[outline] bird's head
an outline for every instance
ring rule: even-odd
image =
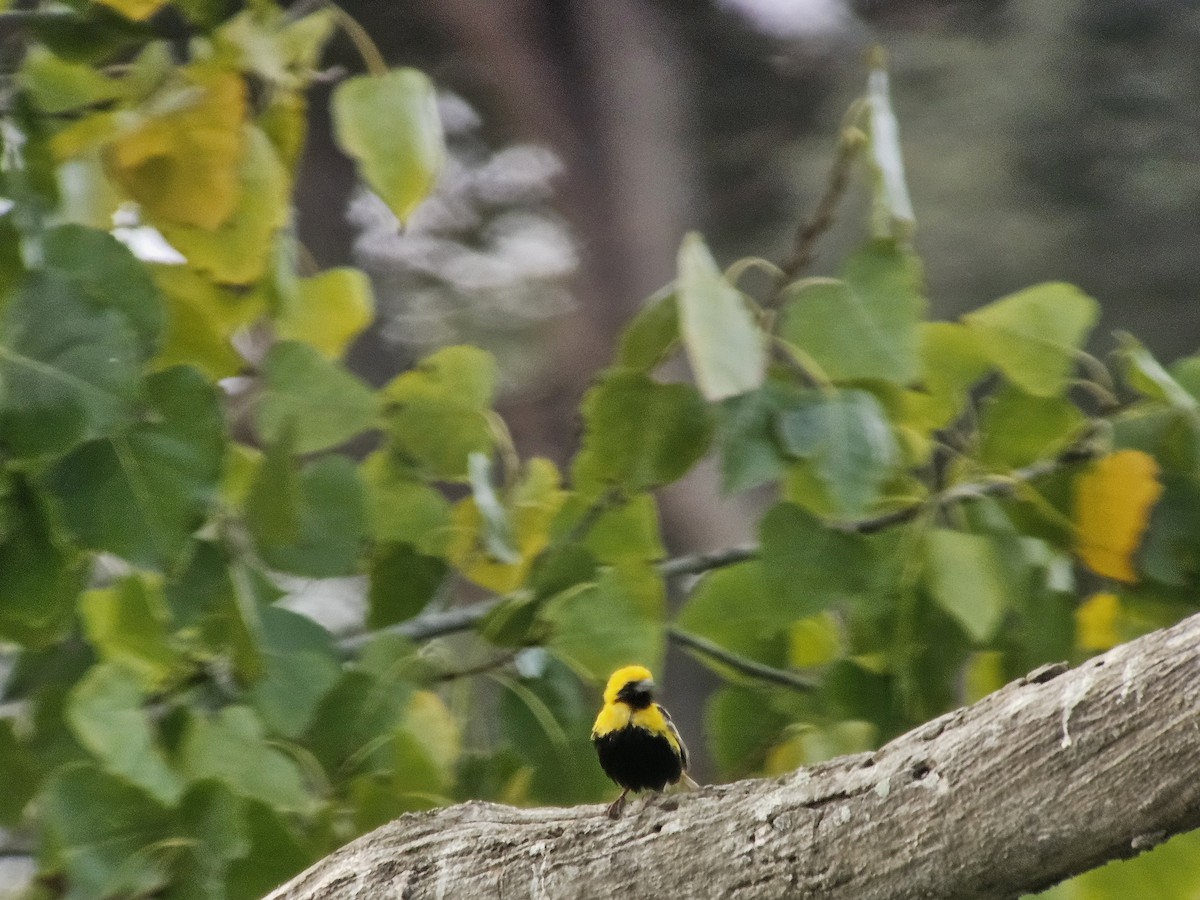
[[[651,672],[645,667],[638,665],[621,667],[610,676],[604,694],[605,703],[623,702],[635,709],[646,708],[652,701],[652,692],[655,686]]]

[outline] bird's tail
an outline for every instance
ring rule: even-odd
[[[680,782],[682,786],[689,790],[696,790],[701,788],[701,785],[685,772],[683,772],[681,776],[681,780]]]

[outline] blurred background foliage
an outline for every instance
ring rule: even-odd
[[[0,800],[0,878],[35,896],[254,897],[347,840],[402,813],[473,797],[523,804],[592,802],[611,795],[587,739],[602,679],[634,659],[655,669],[705,780],[774,773],[879,743],[1049,661],[1080,659],[1193,612],[1199,574],[1200,358],[1194,356],[1196,73],[1188,52],[1200,22],[1194,3],[989,2],[511,2],[227,4],[211,0],[74,2],[0,10],[4,95],[0,236],[0,763],[11,789]],[[1059,897],[1196,896],[1200,876],[1186,835],[1133,862],[1104,868],[1051,891]],[[889,48],[888,75],[862,59],[873,39]]]

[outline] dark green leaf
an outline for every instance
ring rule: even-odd
[[[617,370],[609,373],[584,397],[583,414],[585,425],[584,445],[574,464],[573,473],[576,486],[590,497],[610,486],[620,486],[633,493],[679,479],[706,452],[713,430],[711,413],[694,389],[684,384],[660,384],[637,372]]]
[[[244,819],[246,803],[218,781],[208,780],[193,785],[181,801],[177,827],[183,840],[180,856],[174,862],[174,882],[165,896],[171,900],[206,900],[226,897],[225,883],[227,868],[231,861],[244,857],[251,851],[251,844]]]
[[[85,764],[56,770],[50,777],[42,794],[41,813],[49,844],[63,869],[76,897],[146,896],[167,882],[166,855],[151,850],[170,834],[171,817],[168,811],[141,790],[120,779]]]
[[[264,363],[264,391],[257,408],[256,425],[264,443],[276,443],[290,422],[295,429],[294,453],[308,454],[344,443],[372,426],[375,420],[377,401],[369,387],[342,367],[326,358],[313,346],[295,341],[284,341],[273,345]]]
[[[62,452],[88,436],[107,433],[126,420],[138,387],[138,368],[143,355],[136,333],[125,316],[114,308],[99,307],[83,294],[78,284],[55,274],[30,274],[17,294],[4,309],[0,332],[0,402],[0,433],[10,454],[20,457]]]
[[[376,544],[371,566],[368,599],[368,628],[377,629],[413,618],[426,606],[435,594],[446,576],[447,566],[442,559],[421,554],[411,545],[403,543]]]
[[[289,738],[296,738],[307,729],[323,697],[340,678],[341,671],[329,632],[309,618],[276,606],[265,606],[261,610],[264,673],[249,692],[248,699],[269,730]]]
[[[273,567],[286,572],[313,577],[327,577],[351,574],[355,572],[365,525],[362,492],[353,463],[345,457],[333,456],[319,459],[300,475],[300,486],[302,502],[299,535],[294,542],[271,543],[259,535],[259,547],[264,560]]]
[[[7,780],[6,789],[0,793],[0,827],[13,828],[19,824],[25,806],[37,791],[39,775],[35,760],[28,747],[16,737],[13,719],[2,719],[0,723],[0,771],[4,772]]]
[[[257,900],[314,861],[312,855],[282,816],[269,805],[250,800],[245,805],[245,825],[251,849],[248,854],[230,865],[226,883],[229,900]]]
[[[407,684],[395,678],[383,680],[361,671],[347,671],[320,703],[307,734],[305,743],[320,762],[331,781],[340,783],[355,774],[387,767],[388,763],[383,737],[390,734],[402,720],[409,693]]]
[[[712,693],[705,703],[704,724],[711,753],[721,775],[728,778],[746,777],[758,771],[762,767],[767,749],[778,739],[789,722],[787,718],[769,705],[763,691],[733,686],[725,686]]]
[[[259,540],[271,544],[291,544],[300,538],[302,499],[300,481],[294,456],[294,427],[290,422],[281,429],[276,441],[267,448],[256,471],[245,500],[245,511],[247,523]]]
[[[679,340],[679,316],[677,299],[673,285],[651,296],[622,332],[616,354],[616,365],[648,373],[661,363]]]
[[[75,556],[55,532],[39,495],[22,478],[14,478],[6,497],[0,479],[0,507],[5,525],[0,534],[0,636],[24,644],[39,645],[56,636],[66,625],[74,610],[76,594],[82,585],[84,573]]]
[[[870,554],[865,539],[829,528],[800,507],[789,503],[781,503],[774,506],[761,521],[759,528],[762,570],[767,589],[779,604],[781,618],[800,619],[848,601],[861,601],[869,589]]]
[[[727,400],[721,405],[717,436],[721,451],[722,489],[727,492],[746,490],[778,478],[786,461],[777,431],[776,418],[781,411],[813,399],[810,393],[781,380],[769,380],[760,389]]]
[[[134,329],[147,355],[164,327],[164,306],[158,290],[146,266],[135,257],[129,248],[105,231],[72,224],[68,224],[49,230],[42,239],[46,270],[72,280],[82,295],[87,298],[98,308],[111,308],[120,312]]]
[[[816,473],[825,487],[838,512],[845,516],[862,516],[877,498],[880,487],[899,460],[899,453],[884,411],[874,395],[862,390],[842,390],[831,396],[822,395],[780,413],[777,422],[782,443],[791,454],[812,459]]]
[[[1163,488],[1162,496],[1152,510],[1138,555],[1138,566],[1146,575],[1166,585],[1193,587],[1200,583],[1200,481],[1189,475],[1167,474],[1162,478]]]
[[[83,445],[46,472],[45,481],[58,500],[67,524],[87,547],[106,550],[147,568],[165,568],[175,561],[189,535],[201,525],[216,494],[224,443],[224,425],[213,387],[194,369],[180,366],[152,376],[147,382],[147,410],[144,422],[123,433]]]

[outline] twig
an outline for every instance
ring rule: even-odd
[[[791,254],[782,264],[775,296],[776,300],[786,284],[792,281],[812,261],[818,239],[831,228],[835,220],[836,209],[847,191],[854,160],[866,143],[864,133],[852,124],[842,128],[838,143],[836,156],[828,177],[826,189],[812,216],[797,229]]]
[[[723,550],[693,554],[674,558],[658,563],[657,570],[664,579],[697,574],[757,558],[759,552],[756,546],[730,548]]]
[[[512,662],[517,656],[519,649],[514,649],[479,663],[460,669],[443,671],[432,677],[435,682],[444,682],[488,673]]]
[[[1002,476],[995,476],[987,480],[956,485],[925,500],[874,517],[844,522],[829,522],[829,527],[851,534],[872,534],[912,520],[924,512],[971,498],[1009,494],[1023,484],[1052,473],[1068,465],[1094,458],[1097,450],[1085,445],[1070,448],[1052,459],[1039,461]],[[494,597],[463,607],[442,612],[428,613],[387,628],[345,637],[338,646],[347,655],[357,652],[367,641],[380,634],[394,634],[416,641],[423,641],[471,629],[506,598]],[[658,573],[665,579],[697,574],[758,558],[758,547],[748,546],[671,558],[657,564]],[[668,626],[668,635],[673,640],[718,657],[735,666],[728,658],[742,660],[714,644],[697,645],[702,639]],[[779,682],[778,671],[744,659],[743,672],[749,666],[776,673],[762,677]],[[808,684],[808,679],[781,673],[795,687],[796,678]]]
[[[817,680],[800,674],[766,665],[737,654],[711,641],[680,629],[675,624],[667,627],[667,636],[674,642],[720,662],[737,671],[757,679],[798,690],[809,691],[816,689],[819,685]]]

